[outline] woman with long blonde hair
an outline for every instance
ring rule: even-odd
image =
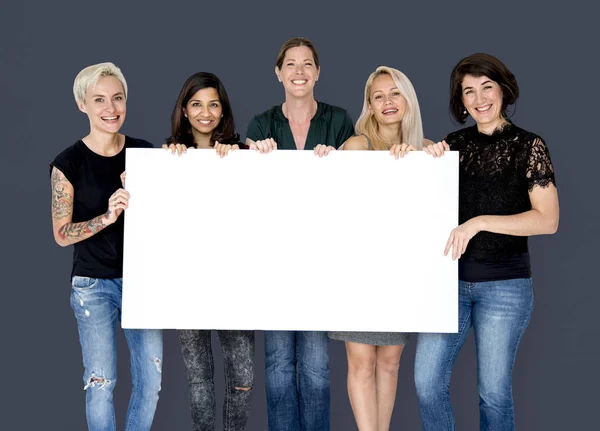
[[[369,77],[365,85],[363,109],[355,127],[356,135],[345,142],[343,149],[348,150],[392,150],[399,155],[408,151],[419,150],[433,142],[429,140],[424,140],[421,116],[419,105],[415,90],[410,81],[401,71],[385,66],[379,66]]]
[[[329,338],[345,341],[348,361],[348,393],[359,431],[383,431],[389,429],[395,399],[400,359],[404,346],[408,342],[409,334],[396,332],[329,332]],[[379,66],[369,77],[365,86],[363,110],[356,124],[357,136],[353,136],[344,143],[343,150],[388,150],[395,158],[404,157],[409,151],[418,150],[434,142],[424,139],[420,110],[415,91],[409,79],[400,71],[386,66]]]

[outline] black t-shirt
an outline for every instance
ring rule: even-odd
[[[480,133],[476,126],[468,127],[448,135],[445,139],[451,150],[458,150],[460,155],[459,170],[459,224],[463,223],[474,217],[481,215],[515,215],[532,209],[528,193],[536,186],[545,187],[555,183],[554,172],[548,149],[542,138],[510,123],[490,135]],[[471,239],[464,254],[459,261],[459,278],[464,281],[477,282],[518,278],[527,278],[531,276],[527,237],[501,234],[481,231]]]
[[[54,166],[61,171],[74,188],[73,223],[84,222],[103,214],[107,211],[109,197],[118,189],[122,187],[120,177],[121,173],[125,170],[125,148],[153,148],[152,144],[147,141],[126,136],[124,148],[119,154],[109,157],[98,155],[88,148],[81,139],[59,154],[50,165],[50,173]],[[87,239],[74,244],[74,256],[71,276],[75,275],[79,276],[110,279],[122,277],[124,212],[120,216],[115,223],[109,226]]]

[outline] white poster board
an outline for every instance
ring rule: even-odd
[[[295,330],[456,332],[458,328],[458,295],[457,262],[442,254],[449,234],[458,222],[458,153],[450,152],[438,160],[418,151],[396,160],[385,151],[338,151],[320,159],[310,151],[275,151],[267,155],[240,149],[221,159],[211,150],[193,150],[180,157],[161,149],[126,149],[126,188],[131,194],[125,222],[122,328]]]

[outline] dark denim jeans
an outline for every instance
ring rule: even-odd
[[[270,431],[328,431],[330,427],[330,396],[328,338],[326,332],[306,331],[264,331],[265,351],[265,376],[268,416],[268,426]]]
[[[88,428],[92,431],[112,431],[116,429],[113,393],[117,378],[116,355],[116,338],[117,324],[121,317],[122,279],[98,279],[74,276],[72,280],[71,306],[76,316],[85,369],[83,379],[86,392],[86,408]],[[123,329],[128,345],[131,359],[132,391],[127,412],[125,430],[130,431],[139,431],[150,430],[158,400],[161,382],[163,343],[162,330]]]
[[[254,375],[254,331],[218,330],[224,360],[225,388],[225,397],[223,409],[223,422],[225,431],[244,431],[251,408],[253,379]],[[178,330],[182,353],[187,372],[190,405],[193,427],[194,431],[213,431],[215,427],[216,409],[214,385],[213,381],[214,373],[214,367],[211,343],[211,330]],[[250,390],[244,390],[235,388],[250,388]]]
[[[512,372],[518,346],[529,322],[533,306],[533,292],[531,279],[513,279],[507,280],[475,283],[459,281],[459,328],[457,334],[419,334],[415,362],[415,380],[422,422],[424,431],[454,431],[455,427],[449,389],[452,369],[457,356],[461,349],[471,326],[474,330],[477,356],[480,421],[480,430],[511,431],[515,430],[512,391]]]

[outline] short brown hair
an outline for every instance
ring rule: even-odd
[[[495,57],[485,53],[476,53],[462,59],[454,68],[451,74],[450,85],[450,110],[452,115],[460,124],[464,124],[467,117],[462,99],[462,81],[466,75],[471,75],[476,77],[485,76],[498,83],[502,91],[503,100],[501,110],[502,117],[506,118],[508,106],[516,103],[519,95],[519,89],[518,84],[514,75],[500,60]]]
[[[277,69],[281,70],[286,52],[291,48],[297,47],[304,46],[308,47],[311,51],[313,56],[314,62],[316,67],[319,68],[319,60],[317,52],[314,46],[311,41],[305,38],[301,37],[295,37],[288,40],[284,43],[280,49],[276,59],[276,65]]]

